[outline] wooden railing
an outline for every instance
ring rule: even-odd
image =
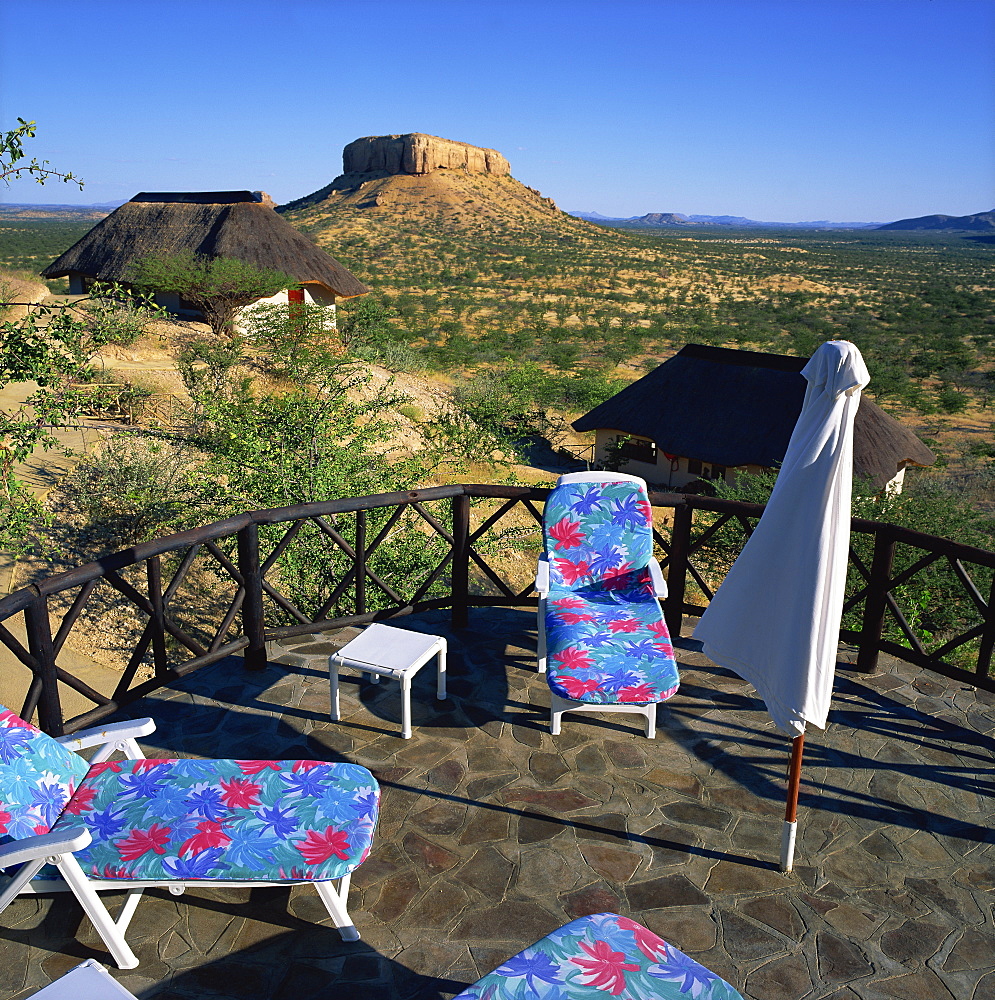
[[[865,672],[875,671],[880,652],[995,692],[991,661],[995,644],[995,553],[880,521],[852,518],[847,585],[841,638],[857,646],[856,668]],[[664,604],[671,633],[678,634],[684,615],[700,616],[721,579],[764,510],[762,505],[694,496],[680,497],[674,511],[674,526],[667,566],[670,596]],[[736,537],[717,545],[723,531],[728,533],[731,526]],[[696,600],[688,599],[688,586],[696,592]]]
[[[144,425],[166,428],[176,426],[184,409],[183,402],[178,396],[139,389],[129,384],[115,383],[78,383],[68,386],[69,391],[75,394],[79,400],[80,416],[87,419],[110,420],[133,426]]]
[[[30,672],[20,713],[56,735],[95,723],[128,703],[207,664],[241,652],[249,670],[266,666],[266,641],[439,608],[450,608],[454,627],[465,627],[471,607],[535,605],[530,572],[541,546],[541,515],[548,489],[483,485],[455,485],[256,511],[138,545],[16,591],[0,601],[0,640]],[[989,690],[995,690],[990,667],[995,638],[995,553],[882,523],[854,519],[843,637],[859,647],[857,669],[874,670],[880,651]],[[679,635],[685,616],[699,616],[763,510],[762,506],[679,494],[652,494],[659,555],[670,585],[664,609],[672,634]],[[122,640],[129,651],[113,690],[99,691],[60,664],[70,647],[85,651],[105,625],[104,610],[130,613],[133,632]],[[63,685],[94,706],[66,721],[62,701]]]

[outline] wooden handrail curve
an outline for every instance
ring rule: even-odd
[[[95,723],[123,705],[200,667],[240,651],[250,669],[266,665],[266,641],[435,608],[450,608],[455,628],[465,626],[470,607],[536,605],[521,581],[506,581],[487,559],[490,540],[512,523],[521,537],[530,532],[539,547],[536,519],[549,488],[476,484],[457,484],[253,511],[132,546],[32,584],[0,599],[0,641],[30,672],[31,680],[21,711],[56,735]],[[995,552],[878,521],[852,519],[851,579],[843,636],[858,645],[858,669],[874,670],[880,651],[992,691],[991,662],[995,641]],[[654,529],[671,591],[664,608],[672,633],[679,635],[685,616],[699,616],[764,506],[718,498],[653,492],[650,504],[673,514]],[[130,604],[145,623],[115,692],[98,692],[56,662],[68,638],[100,585],[113,588],[113,600]],[[280,567],[285,553],[300,543],[308,523],[311,543],[323,545],[329,557],[325,596],[310,613],[285,592]],[[949,589],[956,584],[966,596],[956,624],[940,634],[926,626],[923,607],[908,607],[909,583],[922,572]],[[218,602],[217,621],[193,627],[182,618],[191,610],[177,604],[188,573],[198,560],[209,567],[228,596]],[[396,531],[422,532],[408,537],[427,540],[418,580],[390,577],[388,542]],[[71,688],[96,706],[67,721],[63,716],[58,684]],[[53,604],[72,600],[56,629]],[[27,646],[9,628],[22,615]],[[161,557],[176,560],[169,572]],[[154,676],[139,676],[144,663]],[[896,569],[895,551],[905,555]]]

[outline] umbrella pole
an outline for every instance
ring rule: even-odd
[[[785,816],[782,832],[781,855],[781,870],[787,872],[792,871],[797,825],[797,806],[799,793],[804,740],[804,732],[792,739],[792,750],[789,768]]]

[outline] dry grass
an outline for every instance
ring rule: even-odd
[[[304,229],[401,311],[397,321],[414,349],[440,352],[454,338],[487,345],[468,360],[438,361],[456,377],[472,377],[475,371],[528,358],[549,371],[597,369],[634,380],[690,342],[807,357],[818,340],[834,335],[857,341],[875,378],[875,364],[929,350],[914,333],[908,339],[902,313],[907,310],[909,332],[918,326],[913,310],[925,285],[938,279],[995,299],[995,278],[988,262],[971,247],[902,235],[847,232],[677,230],[643,231],[608,229],[569,217],[514,179],[438,172],[423,177],[393,176],[367,181],[361,189],[335,192],[317,204],[288,213],[288,219]],[[976,363],[943,376],[970,399],[963,416],[926,418],[910,403],[885,402],[891,412],[925,436],[937,439],[952,464],[969,467],[980,449],[995,446],[985,408],[990,391],[981,381],[988,359],[977,328],[965,327],[964,339]],[[573,355],[558,355],[552,342],[568,345]]]

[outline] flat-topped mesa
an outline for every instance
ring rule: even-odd
[[[510,166],[505,157],[495,150],[419,133],[401,135],[362,137],[350,143],[343,149],[343,170],[345,174],[355,173],[410,174],[419,175],[442,169],[503,176],[510,175]]]

